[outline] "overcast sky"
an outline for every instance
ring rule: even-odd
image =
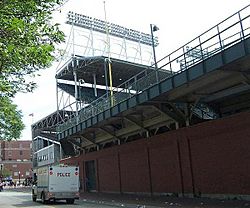
[[[107,21],[114,23],[133,29],[147,33],[150,33],[150,23],[156,24],[161,29],[155,33],[159,39],[159,45],[156,49],[157,60],[178,48],[237,11],[249,4],[249,0],[211,0],[207,1],[195,0],[176,0],[172,1],[156,0],[105,0]],[[23,120],[26,126],[23,132],[21,139],[26,140],[31,140],[31,124],[43,118],[56,110],[56,91],[55,74],[58,63],[54,63],[52,67],[40,72],[41,76],[37,78],[38,88],[32,93],[22,94],[18,94],[14,100],[18,107],[23,113]],[[61,28],[69,35],[65,24],[67,11],[71,11],[100,19],[105,20],[104,7],[103,0],[69,0],[60,11],[56,11],[54,20],[61,23]],[[32,112],[34,116],[29,116]]]

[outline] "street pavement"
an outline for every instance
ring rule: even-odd
[[[75,204],[71,205],[68,204],[64,201],[59,201],[55,203],[50,203],[45,205],[40,202],[41,201],[33,202],[31,198],[31,193],[26,190],[22,189],[9,189],[7,190],[2,191],[4,192],[0,192],[0,208],[20,208],[18,207],[27,208],[39,207],[44,208],[55,208],[62,207],[69,208],[67,207],[78,208],[113,208],[118,206],[108,205],[107,205],[99,203],[88,202],[83,200],[76,200]]]
[[[59,207],[72,207],[76,208],[80,207],[87,208],[94,208],[92,207],[101,208],[121,207],[128,208],[157,208],[162,207],[181,208],[179,207],[188,208],[250,208],[250,201],[234,200],[223,200],[203,198],[182,198],[165,196],[157,197],[151,197],[130,195],[126,195],[97,193],[82,193],[80,199],[81,200],[76,200],[74,205],[68,205],[65,201],[61,201],[54,203],[50,203],[45,205],[40,202],[33,202],[31,198],[31,187],[21,187],[19,188],[12,188],[6,189],[2,192],[0,192],[0,208],[4,208],[21,207],[25,208],[38,207],[48,208]]]

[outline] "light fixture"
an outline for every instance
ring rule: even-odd
[[[127,39],[131,41],[138,42],[139,42],[146,45],[152,46],[152,43],[150,34],[145,33],[135,30],[131,29],[112,23],[108,22],[106,23],[105,21],[95,18],[84,15],[78,14],[71,11],[69,11],[68,14],[66,23],[68,24],[77,26],[82,27],[86,29],[90,29],[99,32],[106,34],[106,26],[108,26],[109,31],[109,35]],[[154,36],[154,43],[156,47],[158,44],[158,38]],[[156,26],[155,29],[159,29]]]
[[[155,41],[153,32],[160,30],[159,29],[156,25],[152,24],[150,24],[151,36],[152,45],[154,60],[154,65],[156,69],[158,68],[156,58],[155,48],[156,44],[155,46]]]
[[[158,31],[160,29],[155,25],[154,24],[152,30],[153,28],[153,32]]]

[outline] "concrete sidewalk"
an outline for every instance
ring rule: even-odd
[[[109,205],[118,207],[131,208],[157,208],[162,207],[181,208],[179,207],[188,208],[250,208],[250,201],[238,200],[224,200],[204,198],[184,198],[180,197],[160,196],[152,196],[154,197],[138,195],[120,194],[95,193],[85,192],[80,194],[80,200],[92,203],[99,204]],[[13,191],[31,193],[31,187],[12,187],[8,188],[5,188],[4,191]]]
[[[129,195],[125,194],[116,194],[94,193],[81,193],[81,200],[88,202],[96,203],[100,204],[101,203],[107,205],[111,205],[124,207],[131,208],[150,208],[165,207],[178,208],[182,207],[189,208],[243,208],[250,208],[250,201],[236,200],[224,200],[204,198],[184,198],[165,196],[156,196],[152,197],[142,196]]]

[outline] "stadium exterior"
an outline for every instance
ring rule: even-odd
[[[129,193],[153,195],[203,196],[218,197],[235,197],[249,199],[250,193],[249,173],[250,145],[250,111],[250,75],[250,23],[249,5],[157,62],[157,65],[149,66],[106,56],[73,56],[56,74],[58,93],[58,102],[63,98],[59,96],[59,90],[75,98],[75,102],[65,105],[43,119],[32,125],[33,135],[33,140],[43,137],[60,142],[64,155],[63,163],[80,165],[81,190],[114,193]],[[108,75],[112,67],[112,82]],[[87,82],[91,85],[82,85]]]

